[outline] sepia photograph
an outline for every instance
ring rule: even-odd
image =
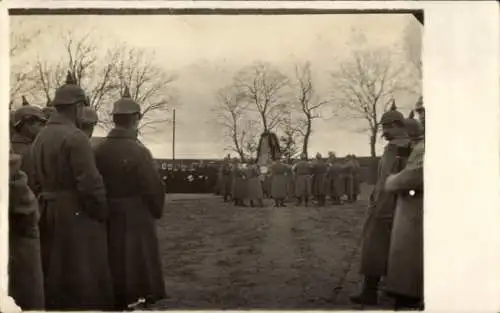
[[[424,310],[424,191],[425,101],[422,78],[423,10],[249,10],[235,9],[154,10],[114,9],[9,9],[10,96],[9,251],[9,295],[22,310],[89,310],[100,311],[193,309],[200,310],[315,310]]]

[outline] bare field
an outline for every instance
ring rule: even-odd
[[[169,195],[165,213],[158,225],[158,232],[168,299],[162,302],[162,307],[177,309],[356,309],[348,300],[348,295],[356,291],[360,278],[358,274],[360,234],[364,218],[366,202],[362,199],[356,204],[322,207],[297,207],[289,203],[287,208],[273,208],[269,199],[265,208],[236,207],[223,203],[219,197],[208,195]]]

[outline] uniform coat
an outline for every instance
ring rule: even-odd
[[[405,138],[398,138],[388,143],[380,160],[379,165],[377,182],[372,192],[362,235],[363,239],[361,257],[361,273],[366,276],[385,276],[387,272],[387,263],[389,251],[394,213],[396,202],[396,196],[385,191],[384,186],[386,178],[392,173],[398,172],[404,161],[397,157],[398,147],[407,147],[410,143],[409,139]]]
[[[162,180],[158,172],[155,168],[154,161],[148,149],[137,141],[135,131],[115,128],[111,130],[106,138],[95,151],[96,163],[99,170],[102,175],[107,192],[107,197],[109,209],[108,234],[108,241],[109,255],[117,305],[120,309],[142,297],[153,301],[157,301],[165,297],[165,290],[161,266],[155,220],[162,217],[165,198],[165,188]]]
[[[344,194],[344,189],[342,184],[341,173],[341,165],[336,162],[332,162],[328,167],[326,178],[327,194],[329,196],[332,198],[338,198]]]
[[[388,178],[385,185],[387,192],[394,192],[398,194],[397,205],[394,220],[388,266],[388,273],[386,281],[386,287],[389,292],[401,295],[423,299],[423,188],[424,184],[423,177],[423,164],[425,149],[425,144],[423,140],[415,145],[404,170],[399,173]],[[415,190],[416,194],[413,196],[408,195],[410,190]]]
[[[347,192],[345,193],[352,196],[357,195],[360,193],[360,166],[359,164],[356,160],[352,159],[348,163],[349,165],[347,169],[348,182],[346,188]]]
[[[286,164],[276,162],[276,163],[272,164],[270,168],[270,172],[271,176],[270,175],[271,185],[271,197],[275,199],[284,199],[287,197],[290,172],[289,168]]]
[[[21,156],[21,166],[20,170],[25,173],[28,177],[28,185],[32,191],[40,190],[39,186],[35,186],[35,181],[33,177],[34,168],[33,167],[33,162],[32,158],[31,151],[32,140],[29,138],[17,132],[13,132],[11,140],[11,145],[12,151],[16,154]]]
[[[232,174],[231,167],[227,164],[223,164],[221,171],[222,182],[221,183],[221,195],[231,195],[232,191]]]
[[[311,192],[311,181],[310,183],[311,168],[308,162],[304,160],[300,160],[295,164],[294,171],[295,180],[294,187],[295,197],[306,197],[310,196]]]
[[[20,156],[11,157],[9,195],[9,294],[15,301],[18,306],[23,310],[43,310],[45,301],[44,297],[43,278],[38,221],[39,217],[38,206],[36,198],[27,185],[27,178],[26,174],[19,170],[21,160]]]
[[[263,199],[263,192],[259,169],[257,165],[251,165],[247,168],[246,172],[247,180],[247,198],[254,201],[256,200]]]
[[[35,139],[32,147],[34,170],[34,176],[41,188],[40,199],[40,230],[43,268],[45,280],[46,309],[55,310],[83,309],[96,310],[111,309],[113,301],[112,283],[108,260],[106,227],[107,209],[104,185],[101,177],[95,165],[94,155],[87,136],[69,120],[58,113],[54,113]]]
[[[317,160],[312,167],[312,192],[315,197],[322,197],[326,195],[327,179],[326,180],[328,167],[327,163],[322,160]]]
[[[232,195],[233,199],[237,199],[242,200],[246,199],[247,188],[245,171],[237,166],[235,164],[232,170]]]

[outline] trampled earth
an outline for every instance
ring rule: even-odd
[[[298,207],[289,202],[287,208],[274,208],[268,199],[266,208],[237,207],[223,202],[220,197],[209,195],[169,195],[164,216],[158,224],[158,231],[163,268],[168,298],[160,304],[163,309],[347,309],[357,309],[349,301],[348,296],[356,291],[361,278],[358,273],[360,236],[366,207],[366,195],[355,204],[320,207]]]

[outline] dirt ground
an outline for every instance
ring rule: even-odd
[[[365,212],[366,195],[357,203],[340,206],[314,207],[296,207],[290,202],[286,208],[274,208],[268,199],[266,208],[235,207],[231,204],[223,203],[220,197],[209,195],[169,195],[164,218],[157,224],[168,300],[162,302],[163,308],[182,309],[358,309],[349,302],[347,297],[357,289],[360,278],[358,274],[359,260],[359,240]]]

